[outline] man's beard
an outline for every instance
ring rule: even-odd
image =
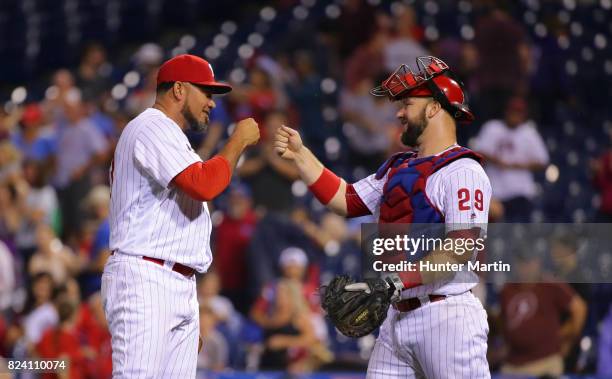
[[[207,130],[208,125],[206,121],[198,121],[197,119],[187,106],[186,103],[181,110],[182,115],[186,121],[190,130],[196,132],[203,132]]]
[[[424,108],[421,114],[416,120],[411,120],[406,118],[402,124],[406,126],[406,128],[403,132],[401,136],[401,142],[406,146],[415,148],[418,147],[418,139],[423,133],[427,126],[427,121],[425,113],[425,109]]]

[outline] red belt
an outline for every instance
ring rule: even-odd
[[[393,303],[393,307],[397,310],[401,312],[409,312],[415,310],[419,308],[423,305],[420,299],[416,297],[406,299]],[[448,296],[445,295],[428,295],[429,301],[431,302],[435,302],[443,300]]]
[[[172,267],[172,271],[174,271],[183,275],[187,277],[189,277],[193,276],[196,272],[196,270],[188,266],[178,263],[174,263]],[[165,265],[165,261],[161,259],[146,256],[142,256],[142,259],[148,261],[155,263],[159,265],[163,266]],[[112,255],[114,254],[114,250],[111,254]]]

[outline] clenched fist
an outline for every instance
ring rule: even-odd
[[[303,144],[299,133],[295,130],[284,125],[277,129],[274,138],[274,148],[277,153],[283,158],[289,160],[294,160],[297,154],[302,150]]]
[[[260,137],[258,125],[256,121],[252,118],[248,118],[242,120],[238,122],[234,130],[231,138],[236,138],[246,146],[253,145],[257,143]]]

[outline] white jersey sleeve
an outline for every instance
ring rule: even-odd
[[[488,178],[481,165],[473,159],[463,158],[455,161],[444,167],[432,175],[427,182],[426,189],[427,194],[432,202],[444,216],[448,231],[454,229],[477,224],[486,225],[488,220],[488,214],[491,196],[491,186]]]
[[[134,156],[138,164],[162,186],[167,187],[173,178],[190,165],[202,159],[193,151],[187,138],[181,130],[174,125],[168,125],[169,121],[159,118],[150,118],[146,130],[139,134],[136,138],[134,149]]]
[[[382,197],[384,186],[387,180],[388,172],[380,179],[376,179],[376,174],[372,174],[369,176],[354,183],[353,187],[360,198],[374,216],[378,213]]]

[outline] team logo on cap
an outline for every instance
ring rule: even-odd
[[[208,63],[209,68],[213,77],[214,77],[214,72],[212,67],[210,63]]]

